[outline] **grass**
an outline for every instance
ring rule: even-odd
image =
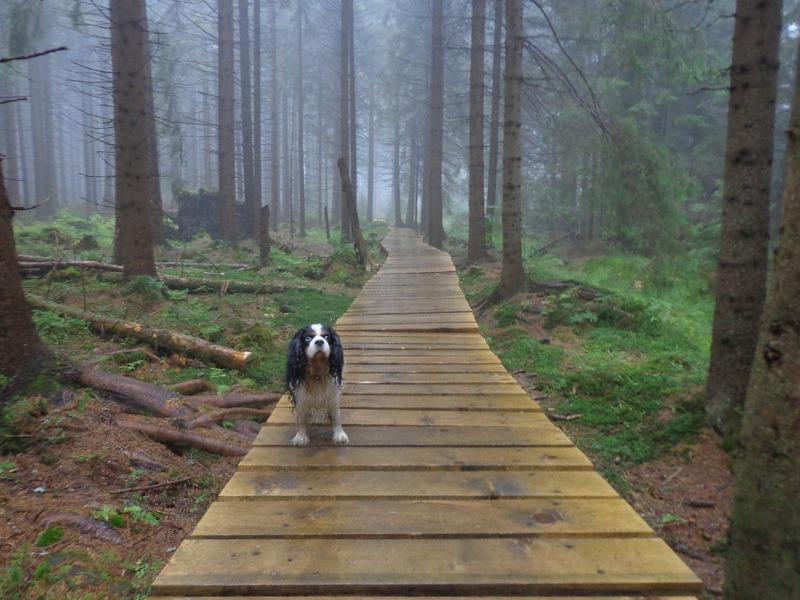
[[[571,264],[553,256],[533,257],[531,250],[540,244],[534,240],[526,240],[526,271],[536,280],[573,280],[605,291],[599,299],[588,302],[569,292],[546,296],[534,310],[531,295],[522,294],[494,308],[493,321],[485,327],[489,343],[508,369],[536,374],[537,387],[555,399],[554,412],[575,417],[577,443],[597,457],[610,480],[618,479],[613,469],[655,459],[679,443],[690,440],[703,424],[703,408],[700,397],[707,370],[713,305],[710,277],[711,269],[706,255],[700,252],[653,260],[648,257],[614,254]],[[473,301],[487,296],[496,282],[478,266],[461,271],[461,283]],[[544,326],[548,336],[543,341],[529,334],[524,325],[535,321]]]

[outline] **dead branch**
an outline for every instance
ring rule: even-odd
[[[124,540],[119,532],[111,526],[96,519],[78,515],[62,513],[55,514],[46,516],[42,521],[44,525],[49,525],[55,523],[72,526],[76,528],[82,533],[91,535],[97,538],[111,543],[120,544],[124,542]]]
[[[184,445],[224,456],[242,456],[247,453],[247,448],[191,433],[181,432],[176,429],[156,426],[138,422],[124,421],[118,421],[119,426],[131,430],[140,432],[155,441],[170,444]]]
[[[64,51],[68,49],[66,46],[59,47],[37,52],[24,55],[20,55],[11,57],[4,57],[0,58],[0,64],[16,61],[22,60],[26,60],[46,55],[57,52]]]
[[[560,243],[560,242],[573,236],[578,232],[575,231],[571,231],[545,244],[534,251],[534,256],[539,256],[544,254],[551,248],[555,246]]]
[[[229,408],[210,412],[203,414],[188,422],[187,427],[190,429],[202,428],[224,420],[232,420],[244,417],[258,417],[266,419],[271,414],[272,410],[265,410],[249,408]]]
[[[237,408],[251,406],[262,406],[276,403],[282,395],[278,393],[254,394],[236,393],[232,393],[223,396],[217,395],[197,395],[184,397],[184,400],[194,406],[200,406],[209,405],[221,408]]]
[[[157,349],[163,349],[192,356],[232,369],[244,369],[253,354],[248,351],[239,351],[224,347],[190,335],[149,327],[140,323],[91,314],[72,307],[51,302],[30,293],[27,300],[32,306],[87,321],[91,328],[102,333],[111,333],[144,341]]]
[[[125,488],[114,490],[110,492],[113,495],[132,492],[146,491],[168,487],[185,483],[196,478],[193,476],[189,476],[177,480],[153,484],[130,488]]]
[[[205,391],[210,391],[213,387],[207,380],[201,379],[192,379],[169,386],[167,388],[181,395],[190,395]]]

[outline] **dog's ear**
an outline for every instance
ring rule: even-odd
[[[329,361],[329,367],[331,375],[339,386],[341,386],[342,382],[344,363],[344,355],[341,341],[337,333],[330,327],[328,327],[330,338],[329,343],[331,350]]]
[[[289,344],[287,351],[286,376],[286,386],[289,391],[293,390],[303,379],[307,362],[306,354],[303,348],[302,341],[305,334],[305,329],[299,329]]]

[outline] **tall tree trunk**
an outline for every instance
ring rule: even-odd
[[[297,91],[298,96],[297,101],[298,105],[297,109],[298,129],[298,188],[299,220],[299,233],[300,237],[305,237],[306,233],[305,212],[306,214],[305,197],[305,168],[304,145],[304,100],[303,77],[304,70],[303,63],[303,45],[302,16],[303,4],[301,0],[297,1],[297,28],[298,68]]]
[[[283,94],[282,99],[282,139],[283,171],[282,178],[283,182],[282,189],[282,194],[283,198],[280,212],[282,216],[283,222],[288,224],[291,220],[290,210],[291,204],[292,182],[290,147],[290,139],[289,124],[288,94]]]
[[[340,121],[339,141],[340,149],[340,157],[349,163],[349,137],[350,133],[349,118],[349,36],[349,6],[353,0],[341,0],[340,52]],[[345,207],[345,198],[341,196],[341,206],[340,217],[342,241],[349,241],[349,233],[348,212]]]
[[[233,0],[218,0],[218,122],[217,129],[218,146],[219,210],[220,236],[223,240],[236,241],[236,228],[235,143],[234,112],[234,46],[233,23]]]
[[[478,262],[487,258],[485,235],[484,200],[484,152],[483,147],[484,113],[483,109],[484,99],[484,60],[486,0],[472,0],[472,21],[470,63],[470,80],[469,147],[469,193],[468,262]]]
[[[146,65],[149,60],[146,31],[146,0],[112,0],[110,5],[111,48],[113,76],[114,137],[115,159],[117,222],[119,258],[125,279],[141,275],[156,276],[153,248],[151,186],[152,167],[150,150],[149,115],[151,88],[147,87]]]
[[[258,230],[258,219],[260,215],[260,207],[256,206],[254,159],[253,144],[253,124],[252,103],[250,29],[248,0],[239,0],[239,51],[240,73],[241,125],[242,154],[245,213],[247,217],[245,224],[246,231],[242,233],[256,239]],[[255,4],[260,3],[256,0]]]
[[[214,173],[212,157],[215,154],[214,143],[215,136],[211,133],[212,115],[211,110],[210,95],[208,78],[203,76],[202,104],[203,138],[203,170],[202,185],[207,190],[211,190],[215,187],[214,182]]]
[[[260,221],[264,212],[262,209],[263,195],[262,156],[262,107],[261,98],[262,94],[261,51],[261,0],[255,0],[253,11],[253,149],[253,194],[254,198],[253,231],[256,247],[262,248],[262,236],[264,231],[269,232],[268,227],[261,228]]]
[[[322,75],[318,71],[317,104],[317,191],[318,213],[318,226],[321,230],[323,226],[323,166],[323,147],[324,141],[322,117]]]
[[[280,139],[279,106],[280,98],[277,65],[276,9],[276,2],[269,2],[269,15],[271,78],[271,149],[270,153],[271,169],[270,218],[273,231],[277,231],[279,221],[281,217],[280,208]]]
[[[523,288],[527,281],[522,261],[521,230],[521,103],[522,57],[524,39],[523,12],[522,0],[506,0],[506,24],[505,99],[504,111],[503,154],[502,257],[502,268],[499,286],[493,295],[495,299],[507,297]]]
[[[409,173],[408,194],[406,210],[406,225],[410,227],[415,227],[416,193],[417,161],[418,131],[417,122],[413,119],[409,126],[411,133],[409,143]]]
[[[147,96],[147,119],[146,123],[148,139],[148,150],[150,157],[150,173],[149,177],[150,193],[150,211],[153,241],[156,245],[163,241],[163,202],[161,190],[161,183],[155,104],[154,100],[152,70],[150,53],[149,32],[148,24],[146,19],[142,26],[146,40],[146,45],[148,57],[143,69],[146,89],[150,91]]]
[[[342,184],[342,194],[343,210],[348,211],[348,222],[352,226],[353,241],[357,259],[360,265],[364,268],[369,270],[371,266],[365,243],[360,228],[356,202],[353,193],[346,159],[340,158],[338,161],[338,167]]]
[[[354,0],[347,0],[348,36],[348,70],[349,100],[348,104],[349,112],[350,146],[350,157],[351,179],[353,197],[358,203],[357,134],[356,107],[356,79],[354,45]]]
[[[727,555],[725,597],[731,600],[748,600],[755,598],[782,600],[796,599],[800,587],[800,554],[797,549],[800,518],[796,503],[800,497],[800,316],[797,303],[800,296],[800,62],[798,62],[788,144],[779,242],[775,253],[767,296],[744,411],[737,464],[731,542]]]
[[[368,152],[367,195],[367,202],[366,217],[367,223],[372,223],[374,215],[374,148],[375,144],[374,135],[374,89],[371,83],[370,90],[368,121]]]
[[[92,96],[88,91],[81,92],[81,107],[83,114],[83,147],[86,213],[96,210],[98,201],[97,194],[97,173],[95,155],[95,145],[94,141],[97,134],[94,130],[94,111]]]
[[[728,119],[728,132],[716,304],[707,392],[707,415],[712,426],[725,435],[735,434],[739,427],[754,352],[757,344],[759,319],[762,311],[765,292],[768,255],[769,206],[782,9],[781,0],[737,0]]]
[[[5,146],[0,149],[0,153],[5,152],[8,175],[6,182],[6,191],[10,202],[16,206],[23,206],[20,192],[20,182],[24,177],[20,170],[20,148],[17,142],[18,138],[17,128],[18,122],[16,111],[17,102],[12,102],[2,106],[0,110],[0,125],[3,129]],[[12,78],[7,76],[0,76],[0,81],[3,85],[1,90],[2,94],[12,97],[16,94]]]
[[[3,160],[0,158],[0,279],[3,283],[0,287],[0,374],[13,379],[17,377],[37,370],[46,354],[44,347],[39,338],[32,321],[30,308],[25,300],[18,268],[18,262],[12,225],[13,211],[6,191],[3,173]],[[0,405],[4,394],[0,389]]]
[[[397,227],[403,226],[401,211],[400,171],[400,125],[399,108],[395,100],[394,113],[395,111],[394,132],[393,143],[392,182],[392,198],[394,217],[394,225]]]
[[[52,112],[50,99],[51,87],[50,80],[49,55],[32,61],[29,68],[30,80],[29,102],[33,148],[33,164],[35,197],[30,205],[47,201],[35,211],[37,217],[50,218],[56,213],[59,205],[55,180],[55,167]]]
[[[443,0],[432,0],[432,46],[431,91],[431,127],[430,190],[428,202],[428,243],[437,248],[441,248],[443,239],[442,216],[443,125],[444,97],[443,34]]]
[[[503,0],[494,0],[494,22],[492,68],[492,86],[489,146],[489,156],[487,190],[487,217],[488,225],[486,229],[487,244],[492,245],[493,230],[496,222],[496,207],[500,120],[501,76],[502,41]]]

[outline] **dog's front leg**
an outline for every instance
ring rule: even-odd
[[[292,444],[299,447],[306,446],[311,442],[307,432],[307,416],[303,410],[299,410],[296,406],[295,412],[297,432],[291,441]]]
[[[336,444],[345,444],[349,443],[349,438],[342,427],[341,423],[341,419],[339,406],[340,402],[340,394],[337,393],[336,399],[329,409],[329,414],[333,432],[332,435],[332,441]]]

